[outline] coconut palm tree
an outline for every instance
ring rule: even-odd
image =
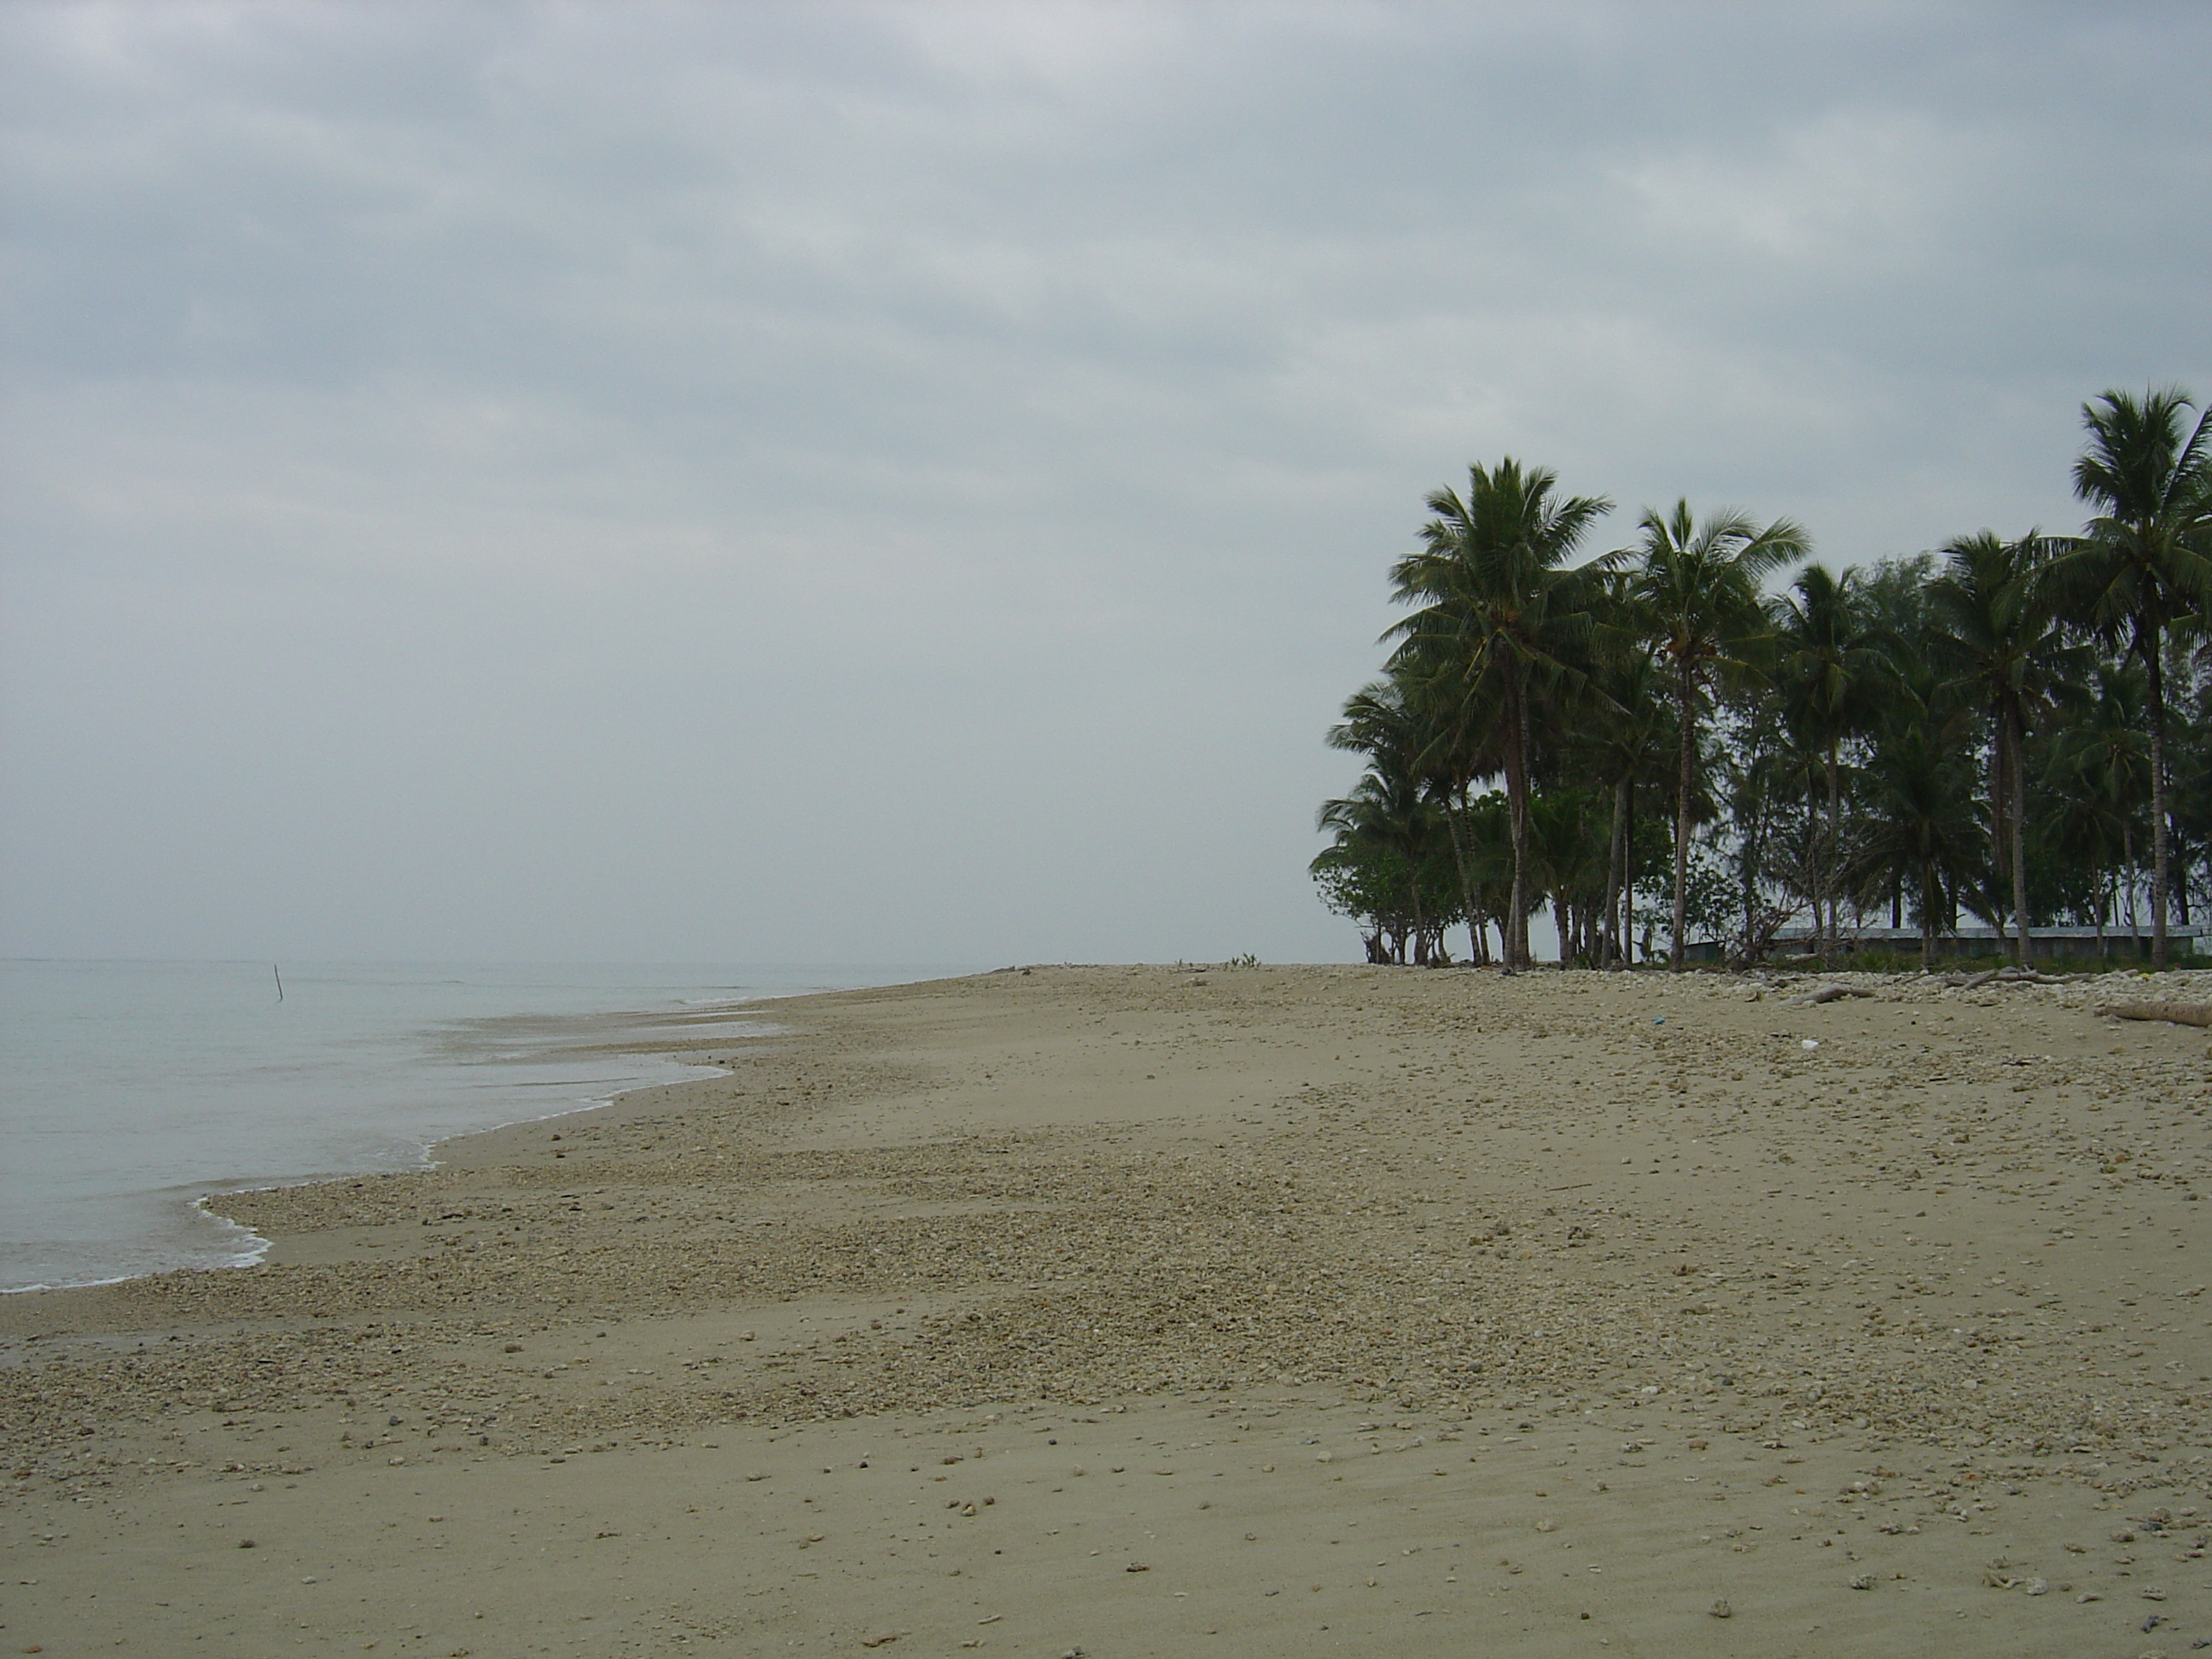
[[[1771,634],[1760,599],[1762,580],[1807,555],[1810,542],[1802,527],[1785,518],[1760,527],[1742,513],[1725,508],[1698,522],[1685,499],[1667,514],[1648,508],[1640,520],[1641,538],[1636,546],[1607,556],[1609,566],[1627,566],[1629,599],[1639,613],[1643,629],[1673,672],[1680,728],[1671,966],[1679,972],[1685,964],[1689,846],[1701,716],[1717,681],[1755,674],[1753,659]]]
[[[2009,873],[2016,958],[2024,967],[2029,956],[2027,849],[2027,748],[2031,716],[2045,708],[2087,665],[2087,653],[2069,645],[2057,623],[2045,574],[2053,544],[2036,531],[2009,543],[1987,530],[1945,544],[1945,569],[1928,587],[1934,628],[1929,645],[1955,684],[1972,693],[1990,723],[1991,750],[1989,795],[1992,872]]]
[[[1407,873],[1404,895],[1417,955],[1430,930],[1421,894],[1421,873],[1437,821],[1419,760],[1428,737],[1401,684],[1388,679],[1370,684],[1346,702],[1343,720],[1326,734],[1330,747],[1368,755],[1370,769],[1349,796],[1323,803],[1316,827],[1338,832],[1340,843],[1367,842],[1402,859]]]
[[[1484,909],[1471,842],[1468,787],[1473,779],[1497,772],[1495,722],[1466,719],[1468,709],[1448,708],[1433,694],[1433,682],[1402,672],[1368,685],[1346,702],[1343,720],[1326,734],[1329,747],[1367,754],[1378,775],[1408,779],[1435,811],[1446,835],[1461,891],[1462,908],[1469,927],[1472,960],[1484,960]]]
[[[2166,704],[2163,644],[2170,629],[2212,604],[2212,408],[2189,422],[2194,403],[2179,387],[2153,387],[2142,397],[2112,389],[2082,408],[2088,443],[2074,469],[2074,492],[2097,514],[2053,566],[2064,612],[2100,638],[2124,645],[2145,670],[2151,775],[2153,964],[2162,967],[2166,957],[2169,854],[2166,803]]]
[[[1495,921],[1502,944],[1507,930],[1506,917],[1512,890],[1512,860],[1510,809],[1503,793],[1495,790],[1463,801],[1458,817],[1463,827],[1462,888],[1475,963],[1486,965],[1492,959],[1487,950],[1486,929]]]
[[[1971,743],[1975,713],[1926,660],[1900,662],[1872,741],[1866,772],[1866,824],[1854,866],[1863,892],[1911,890],[1922,936],[1923,967],[1933,967],[1936,933],[1955,913],[1957,895],[1977,885],[1984,830],[1975,810]]]
[[[1346,796],[1324,802],[1317,815],[1316,828],[1334,833],[1332,843],[1309,866],[1317,879],[1336,878],[1340,896],[1375,928],[1368,944],[1370,961],[1404,961],[1409,939],[1415,963],[1426,962],[1431,940],[1440,938],[1443,918],[1423,897],[1437,872],[1432,855],[1441,829],[1435,807],[1407,780],[1369,769]]]
[[[1790,592],[1773,602],[1776,678],[1785,717],[1795,732],[1818,752],[1826,787],[1826,832],[1810,847],[1816,940],[1825,959],[1839,944],[1838,876],[1842,855],[1842,750],[1844,744],[1866,725],[1878,700],[1877,686],[1887,666],[1861,597],[1856,573],[1847,569],[1840,578],[1819,563],[1801,571]]]
[[[2148,720],[2148,677],[2138,663],[2124,659],[2095,664],[2092,678],[2093,694],[2081,710],[2054,733],[2048,767],[2064,804],[2060,828],[2077,860],[2092,866],[2100,927],[2106,917],[2105,895],[2117,885],[2130,896],[2123,906],[2133,923],[2140,839],[2152,800],[2154,769]]]
[[[1540,681],[1571,674],[1589,629],[1589,615],[1565,562],[1610,502],[1601,496],[1558,497],[1556,473],[1505,458],[1494,468],[1471,466],[1467,495],[1446,489],[1431,494],[1420,550],[1399,560],[1391,571],[1395,601],[1419,607],[1384,636],[1400,641],[1391,665],[1424,684],[1442,704],[1473,712],[1494,709],[1511,823],[1515,875],[1502,945],[1509,969],[1528,964],[1528,808],[1532,693]]]
[[[1483,934],[1490,908],[1482,902],[1482,878],[1477,872],[1471,801],[1474,783],[1502,770],[1498,708],[1478,690],[1472,694],[1452,676],[1407,653],[1398,662],[1391,681],[1414,744],[1410,763],[1443,815],[1461,888],[1462,907],[1469,927],[1474,961],[1488,961]]]
[[[1820,893],[1838,888],[1843,872],[1840,835],[1813,830],[1808,820],[1820,793],[1816,776],[1819,758],[1788,734],[1782,697],[1771,695],[1753,698],[1735,723],[1720,757],[1720,799],[1728,811],[1742,928],[1738,954],[1747,960],[1760,959],[1771,947],[1773,934],[1796,909],[1799,895],[1814,901],[1817,918]],[[1784,813],[1802,801],[1808,809],[1802,817],[1791,811],[1789,817],[1803,827],[1794,836]],[[1790,896],[1789,903],[1778,903],[1768,895],[1776,888]]]
[[[1330,748],[1367,755],[1377,773],[1413,781],[1418,779],[1419,757],[1428,737],[1403,685],[1394,680],[1372,682],[1346,701],[1342,719],[1327,732],[1325,739]]]
[[[2194,885],[2201,897],[2204,890],[2203,872],[2212,847],[2212,683],[2203,676],[2207,647],[2200,647],[2191,672],[2179,732],[2170,731],[2168,811],[2176,842],[2170,855],[2174,862],[2173,895],[2179,920],[2185,924],[2191,920],[2191,890]]]
[[[1595,957],[1595,926],[1606,890],[1607,853],[1605,821],[1598,808],[1597,793],[1589,787],[1566,786],[1538,790],[1531,802],[1531,847],[1534,868],[1541,893],[1551,903],[1559,941],[1559,960],[1561,966]]]
[[[1672,764],[1673,720],[1658,659],[1650,644],[1610,621],[1623,615],[1617,603],[1604,607],[1608,623],[1601,627],[1585,697],[1581,699],[1568,732],[1569,765],[1605,791],[1610,805],[1602,933],[1597,955],[1605,965],[1626,966],[1630,933],[1629,895],[1636,878],[1633,852],[1636,798],[1639,786],[1662,782]]]

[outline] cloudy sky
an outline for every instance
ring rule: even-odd
[[[2198,5],[702,4],[10,3],[0,9],[8,253],[0,562],[0,954],[854,963],[1351,957],[1357,938],[1311,897],[1312,811],[1357,769],[1320,742],[1335,708],[1378,664],[1388,562],[1412,544],[1425,492],[1508,453],[1621,502],[1592,550],[1628,541],[1636,508],[1676,497],[1801,517],[1838,564],[1925,548],[1963,531],[2078,523],[2064,483],[2085,397],[2170,379],[2212,393],[2212,9]]]

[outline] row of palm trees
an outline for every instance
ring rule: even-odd
[[[1939,550],[1838,571],[1811,563],[1808,532],[1786,517],[1762,524],[1736,511],[1645,510],[1631,546],[1577,560],[1610,501],[1562,493],[1553,472],[1507,459],[1430,496],[1419,548],[1392,565],[1393,596],[1408,612],[1389,633],[1385,675],[1350,698],[1328,742],[1367,758],[1359,783],[1319,813],[1330,842],[1312,865],[1325,902],[1360,921],[1371,959],[1443,961],[1446,927],[1465,923],[1473,959],[1528,964],[1530,913],[1548,903],[1565,958],[1625,965],[1665,926],[1674,967],[1700,930],[1754,958],[1794,921],[1827,954],[1871,914],[1917,918],[1924,957],[1964,909],[2009,933],[2024,962],[2031,921],[2106,921],[2147,900],[2156,962],[2212,845],[2212,416],[2168,387],[2104,393],[2082,409],[2086,441],[2072,483],[2093,515],[2077,535],[1963,536]]]

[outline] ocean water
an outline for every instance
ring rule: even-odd
[[[670,1020],[758,998],[905,981],[964,970],[956,967],[821,969],[0,961],[0,1291],[94,1283],[175,1268],[233,1266],[257,1259],[262,1241],[195,1206],[210,1192],[423,1165],[429,1144],[447,1136],[590,1108],[623,1090],[708,1073],[659,1057],[586,1052],[611,1040],[648,1040]],[[728,1023],[731,1033],[766,1029],[757,1014]],[[724,1029],[712,1024],[682,1030],[690,1037]]]

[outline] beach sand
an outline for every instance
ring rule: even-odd
[[[694,1042],[730,1074],[447,1145],[434,1170],[227,1197],[216,1207],[274,1240],[264,1266],[0,1299],[0,1420],[5,1433],[0,1652],[1066,1655],[2175,1655],[2212,1643],[2212,1245],[2197,1200],[2212,1173],[2205,1033],[2094,1014],[2146,988],[2118,975],[2057,988],[1865,980],[1876,996],[1801,1006],[1808,979],[1376,969],[1047,968],[774,1004],[775,1035]],[[2165,977],[2160,997],[2212,997],[2212,973]]]

